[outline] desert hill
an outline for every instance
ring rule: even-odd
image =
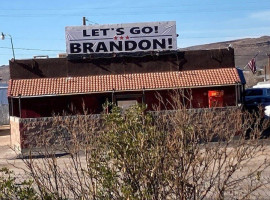
[[[9,66],[7,65],[3,65],[1,66],[0,67],[0,83],[7,83],[9,79]]]
[[[184,50],[200,50],[213,49],[226,48],[230,46],[235,49],[235,63],[236,67],[239,67],[243,69],[248,62],[258,53],[259,53],[257,57],[256,58],[256,63],[257,67],[263,68],[266,65],[268,65],[268,58],[266,54],[270,54],[270,36],[261,36],[263,37],[255,38],[249,38],[234,40],[221,42],[202,45],[188,47],[186,48],[181,49]]]

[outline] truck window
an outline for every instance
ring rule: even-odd
[[[263,95],[263,90],[261,89],[255,89],[253,90],[246,90],[246,94],[244,95],[249,96],[259,96]]]
[[[270,89],[268,89],[266,90],[267,96],[270,96]]]

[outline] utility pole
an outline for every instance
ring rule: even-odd
[[[86,17],[83,17],[83,25],[86,25]]]
[[[12,36],[9,34],[4,34],[2,31],[1,35],[1,39],[4,40],[6,37],[7,36],[10,38],[12,50],[14,62],[15,60],[15,56],[13,43]]]
[[[267,68],[265,64],[264,69],[264,82],[267,81],[267,74],[266,76],[267,72]]]
[[[268,67],[270,67],[270,54],[267,54],[268,58]]]
[[[268,67],[265,67],[265,79],[267,79],[267,77],[266,77],[266,70],[268,71],[268,75],[270,76],[270,54],[266,54],[268,56]],[[267,69],[266,69],[267,68]]]

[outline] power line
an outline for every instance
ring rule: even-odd
[[[59,52],[64,51],[66,50],[56,50],[46,49],[48,50],[44,49],[38,49],[24,48],[13,48],[15,49],[20,50],[35,51],[52,51],[58,52],[61,51]],[[0,47],[0,49],[13,49],[9,47],[8,47]]]
[[[224,9],[217,11],[216,9],[212,10],[208,10],[210,9],[206,10],[171,10],[168,14],[168,11],[167,10],[163,11],[160,11],[152,12],[148,10],[142,10],[141,12],[135,11],[137,12],[124,12],[120,13],[119,11],[116,13],[110,13],[110,16],[119,16],[126,15],[124,16],[133,15],[165,15],[175,13],[201,13],[212,13],[231,12],[239,12],[239,9]],[[87,17],[88,15],[88,13],[73,14],[67,13],[69,14],[65,14],[53,13],[54,14],[49,13],[39,14],[41,13],[31,14],[14,14],[10,13],[8,14],[1,14],[0,17],[34,17],[32,18],[41,17],[52,17],[56,16],[69,17],[76,17],[84,15]],[[101,12],[97,13],[91,13],[91,17],[96,16],[103,16],[109,14],[106,12],[107,13]],[[246,9],[241,8],[241,11],[254,11],[254,8],[250,8]],[[270,7],[264,7],[264,11],[268,11],[270,8]]]
[[[111,6],[104,6],[100,7],[83,7],[69,8],[61,8],[61,11],[65,11],[84,10],[88,11],[91,10],[103,10],[110,9],[114,9],[117,7]],[[1,8],[2,11],[25,11],[59,11],[59,8],[50,8],[30,9],[12,8]],[[145,6],[121,6],[120,9],[144,9],[147,7]],[[223,6],[227,3],[229,3],[226,5],[232,5],[232,3],[230,2],[226,2],[221,4],[220,3],[216,3],[210,2],[212,3],[204,3],[204,5],[209,6],[223,5]],[[151,8],[176,8],[177,6],[177,5],[165,6],[163,6],[151,5]],[[186,4],[180,3],[182,4],[178,4],[178,8],[179,7],[194,7],[194,4]],[[258,4],[258,2],[257,0],[255,1],[245,1],[243,5],[250,4]],[[118,6],[117,8],[119,8]]]
[[[60,39],[60,38],[58,39],[52,38],[53,39],[49,38],[45,39],[47,38],[34,38],[20,37],[14,37],[12,38],[16,39],[23,40],[21,39],[26,40],[31,40],[42,41],[46,40],[53,41],[65,41],[65,39]]]
[[[34,56],[38,54],[17,54],[16,52],[16,56]],[[55,56],[57,56],[57,54],[47,53],[46,54],[46,55]],[[12,54],[2,54],[0,53],[1,56],[9,56]]]
[[[239,40],[251,37],[262,37],[262,35],[256,35],[240,36],[229,36],[223,35],[225,36],[210,36],[212,37],[208,36],[201,36],[185,37],[181,37],[181,36],[177,39],[192,39],[197,38],[201,39],[199,38],[204,38],[208,39],[211,38],[209,39],[214,38],[237,38],[233,40]],[[230,41],[222,41],[223,43],[228,42],[232,42]]]
[[[188,33],[180,33],[180,37],[179,35],[178,39],[187,39],[192,38],[190,39],[197,38],[225,38],[223,37],[230,38],[237,38],[241,39],[249,37],[261,37],[264,35],[256,35],[240,36],[229,35],[213,36],[190,36],[192,37],[188,36],[181,36],[185,34],[185,35]],[[43,38],[41,39],[37,38],[33,38],[17,37],[13,37],[14,39],[29,40],[42,40],[40,41],[48,40],[65,41],[65,39],[59,39],[61,38],[53,39],[47,38],[49,39]],[[253,29],[258,29],[258,27],[257,27]],[[201,31],[196,32],[199,34],[200,32]],[[265,34],[264,36],[266,36]]]
[[[44,49],[39,49],[23,48],[13,48],[18,50],[34,51],[44,51],[59,52],[64,52],[67,50],[60,50]],[[240,54],[238,55],[233,55],[236,56],[252,56],[254,55],[244,54],[240,55]],[[13,49],[9,47],[8,47],[0,47],[0,49]],[[32,55],[30,54],[17,54],[20,55]],[[1,55],[10,55],[8,54],[0,54]],[[190,47],[183,47],[186,48],[191,48],[192,46]],[[265,56],[263,55],[258,55],[261,56]],[[206,43],[205,45],[207,45]],[[200,46],[199,44],[198,46]],[[181,47],[180,49],[182,49]]]

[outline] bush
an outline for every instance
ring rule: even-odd
[[[124,112],[118,106],[112,106],[111,113],[105,113],[98,119],[80,116],[71,119],[63,120],[56,117],[52,128],[39,134],[39,141],[44,141],[45,155],[42,159],[29,158],[24,160],[33,179],[39,190],[40,199],[50,194],[52,199],[163,199],[241,199],[258,198],[269,182],[262,174],[269,166],[269,159],[254,162],[255,158],[263,153],[265,146],[259,139],[262,124],[260,119],[238,109],[205,109],[195,110],[187,109],[176,99],[173,104],[174,111],[146,112],[146,107],[142,105],[136,105]],[[60,146],[68,155],[61,158],[55,156],[53,147]],[[52,140],[41,140],[40,137],[46,138],[53,133],[58,135],[57,146],[52,145]],[[249,130],[250,139],[245,138],[247,130]]]
[[[37,193],[34,188],[33,185],[33,181],[31,180],[18,181],[14,176],[15,176],[14,173],[6,168],[2,168],[1,170],[0,168],[0,199],[12,199],[25,200],[23,199],[33,200],[37,198]]]

